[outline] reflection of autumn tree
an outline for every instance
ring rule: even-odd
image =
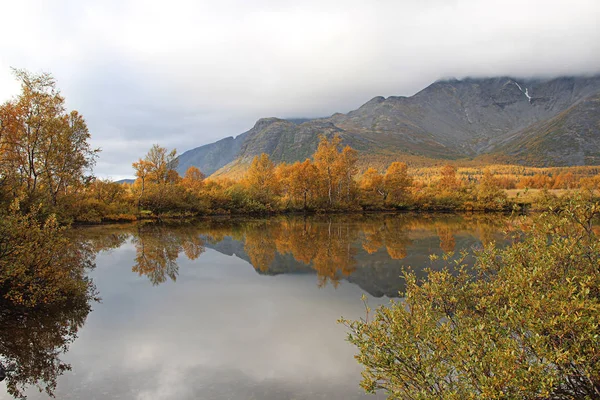
[[[362,243],[363,248],[367,253],[372,254],[376,252],[384,246],[384,240],[381,227],[382,228],[381,224],[369,221],[369,222],[363,224],[362,229],[364,236]]]
[[[202,225],[196,227],[197,229],[202,236],[206,239],[207,243],[215,244],[221,242],[227,237],[231,237],[238,241],[243,241],[244,235],[244,223],[239,220],[234,221],[227,219],[210,219],[212,220],[203,221]]]
[[[491,223],[488,221],[482,222],[480,221],[477,225],[476,233],[477,233],[482,244],[486,245],[495,240],[494,238],[497,234],[499,230],[499,227],[497,223],[495,224]]]
[[[316,270],[319,280],[319,286],[325,286],[329,280],[335,287],[339,284],[340,274],[343,276],[348,276],[355,270],[356,262],[354,258],[356,253],[356,249],[352,247],[352,243],[357,239],[357,232],[349,224],[343,223],[334,223],[330,220],[327,224],[321,224],[317,234],[317,240],[316,244],[317,250],[312,262],[312,267]]]
[[[205,250],[203,244],[199,238],[195,238],[195,240],[190,240],[182,242],[182,248],[184,253],[188,259],[193,260],[197,259]]]
[[[268,270],[275,258],[276,249],[275,240],[273,236],[273,228],[270,223],[262,222],[261,223],[249,225],[249,229],[246,230],[245,237],[245,244],[244,248],[254,268],[263,272]]]
[[[317,228],[315,224],[311,223],[305,218],[299,219],[293,218],[282,221],[277,236],[276,245],[277,251],[281,254],[289,253],[293,255],[296,260],[305,264],[310,265],[317,251],[316,243],[318,243],[317,234]]]
[[[498,234],[507,228],[507,222],[505,219],[499,218],[495,215],[489,215],[480,215],[464,216],[461,229],[467,230],[477,237],[483,245],[496,241],[497,239],[502,240],[502,236]]]
[[[126,233],[120,232],[107,235],[100,237],[96,240],[90,242],[92,249],[96,252],[118,248],[125,243],[129,236],[130,235]]]
[[[363,250],[369,254],[373,254],[385,266],[399,266],[390,260],[403,260],[408,256],[407,247],[416,246],[414,251],[417,258],[422,251],[433,253],[435,249],[427,247],[431,239],[437,236],[440,240],[440,247],[447,252],[456,250],[456,236],[461,235],[478,237],[484,243],[494,238],[501,239],[498,234],[505,221],[497,216],[463,215],[417,216],[410,214],[380,214],[365,216],[340,216],[328,217],[324,222],[320,216],[298,217],[290,216],[256,220],[241,218],[213,218],[200,221],[193,225],[182,225],[143,224],[108,228],[108,236],[103,237],[99,234],[91,240],[93,250],[101,250],[118,246],[131,234],[137,253],[133,271],[146,276],[156,285],[169,279],[175,280],[178,272],[177,257],[183,252],[189,259],[196,259],[204,250],[204,242],[216,246],[224,240],[242,241],[247,258],[257,271],[276,273],[286,272],[291,268],[306,270],[303,266],[291,263],[289,257],[277,265],[277,255],[289,255],[296,261],[316,271],[321,285],[331,282],[335,284],[343,277],[352,274],[357,266],[356,255]],[[412,258],[407,262],[414,262]]]
[[[81,246],[85,246],[89,247],[89,250],[95,253],[118,248],[130,237],[132,226],[130,225],[114,225],[112,226],[99,226],[80,228],[76,228],[69,231],[69,237],[74,241],[78,242]]]
[[[50,395],[54,392],[57,384],[57,378],[71,367],[59,359],[60,355],[68,350],[69,345],[76,339],[78,330],[82,327],[88,314],[91,310],[90,303],[91,297],[85,295],[80,298],[73,298],[68,302],[59,306],[37,308],[24,313],[20,310],[3,307],[0,317],[0,363],[6,370],[6,383],[8,393],[15,397],[21,397],[28,386],[34,385]]]
[[[390,216],[382,220],[380,219],[366,221],[360,226],[364,236],[362,244],[363,249],[370,254],[377,252],[381,248],[385,247],[389,255],[393,259],[401,259],[406,257],[407,253],[406,249],[412,242],[408,236],[410,228],[406,223],[405,219],[394,216]]]
[[[406,223],[406,220],[395,217],[386,218],[384,226],[385,238],[385,246],[390,257],[395,260],[402,259],[407,256],[407,247],[411,245],[412,241],[409,237],[410,230]]]
[[[161,227],[150,225],[144,226],[139,226],[138,236],[133,239],[136,250],[135,264],[132,268],[132,272],[137,272],[140,276],[146,275],[154,285],[165,282],[168,277],[175,282],[178,271],[178,266],[176,262],[180,250],[179,243],[167,232]]]
[[[306,219],[292,219],[279,219],[268,222],[255,223],[248,226],[245,236],[245,250],[254,268],[263,272],[267,271],[275,259],[276,253],[283,254],[290,254],[298,261],[310,266],[316,271],[319,278],[319,285],[325,285],[328,281],[337,286],[341,276],[348,276],[354,271],[355,265],[354,255],[357,251],[351,246],[357,237],[357,230],[347,223],[334,223],[330,220],[325,224]]]
[[[438,226],[436,230],[440,240],[440,247],[444,252],[449,253],[454,251],[456,243],[453,230],[448,226]]]
[[[168,227],[158,224],[140,224],[136,235],[134,235],[133,240],[136,250],[135,264],[132,268],[132,272],[137,272],[140,276],[144,275],[148,277],[153,284],[157,285],[166,281],[167,277],[175,281],[178,274],[178,268],[177,259],[180,253],[184,252],[189,259],[197,259],[204,251],[204,243],[196,231],[188,227]]]

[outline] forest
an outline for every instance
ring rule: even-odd
[[[383,171],[370,167],[362,171],[356,166],[360,153],[347,146],[342,148],[340,137],[322,137],[313,157],[302,162],[274,164],[266,153],[256,156],[240,179],[224,177],[206,177],[195,167],[190,167],[182,177],[176,172],[177,158],[175,150],[170,151],[155,144],[143,158],[133,163],[136,179],[133,184],[120,184],[104,180],[93,180],[81,195],[78,210],[70,217],[75,221],[97,223],[102,221],[219,214],[265,214],[295,212],[354,212],[411,210],[416,211],[508,211],[517,206],[521,209],[539,209],[578,188],[594,196],[600,181],[597,167],[545,168],[530,168],[514,166],[457,167],[453,165],[411,169],[402,161],[393,162]]]

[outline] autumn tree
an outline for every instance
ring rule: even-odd
[[[286,173],[280,177],[282,184],[285,184],[288,189],[289,194],[294,201],[302,203],[302,207],[305,211],[308,207],[309,199],[316,195],[318,188],[319,172],[316,166],[308,159],[301,163],[299,162],[287,166]]]
[[[338,195],[341,201],[342,199],[346,204],[350,204],[357,185],[353,177],[357,174],[358,170],[356,165],[358,160],[358,152],[349,146],[345,146],[339,154],[335,166],[335,171],[338,176]]]
[[[150,171],[150,164],[146,160],[140,159],[138,161],[133,163],[132,166],[134,168],[137,181],[136,183],[139,182],[139,188],[138,192],[137,201],[138,212],[140,211],[142,198],[145,192],[147,179]]]
[[[405,162],[393,162],[388,168],[383,179],[384,189],[387,194],[389,194],[389,200],[396,203],[406,199],[408,189],[412,183],[412,179],[408,174],[408,168]]]
[[[575,187],[576,187],[576,180],[574,174],[571,172],[567,172],[565,173],[561,173],[556,176],[554,180],[553,188],[556,189],[571,189]]]
[[[477,201],[480,208],[488,210],[499,210],[505,207],[507,200],[507,195],[500,187],[497,181],[490,170],[486,168],[477,188]]]
[[[160,185],[162,184],[171,183],[176,180],[176,169],[178,164],[177,153],[176,149],[171,150],[170,152],[165,148],[157,144],[154,144],[142,160],[140,159],[132,164],[136,174],[136,176],[144,181]]]
[[[334,202],[334,192],[338,177],[336,173],[336,166],[339,152],[338,148],[341,142],[340,136],[336,136],[329,140],[324,136],[321,136],[319,145],[313,156],[315,164],[324,183],[325,190],[327,194],[327,199],[329,206],[332,206]]]
[[[580,187],[585,190],[592,194],[596,193],[600,188],[600,175],[595,175],[597,176],[587,177],[580,179]]]
[[[190,166],[186,171],[181,183],[187,189],[194,193],[198,193],[202,189],[204,182],[205,176],[198,168],[194,166]]]
[[[337,135],[329,140],[324,136],[321,136],[317,151],[313,154],[314,163],[319,173],[322,190],[323,192],[322,197],[326,198],[327,204],[331,207],[342,201],[349,205],[354,198],[357,185],[354,178],[357,172],[357,166],[358,156],[356,151],[348,146],[340,150],[341,138]]]
[[[177,152],[175,148],[169,152],[166,148],[162,147],[157,144],[154,144],[144,158],[148,165],[148,176],[151,181],[160,185],[161,184],[171,183],[177,179],[176,169],[178,165]]]
[[[438,188],[444,191],[450,191],[456,189],[458,186],[458,182],[456,176],[457,168],[451,165],[444,165],[440,171],[440,179],[438,182]]]
[[[92,266],[90,260],[83,257],[76,247],[64,234],[64,228],[60,226],[55,217],[51,216],[44,220],[37,207],[26,213],[21,212],[19,202],[14,200],[8,212],[4,211],[0,213],[0,302],[9,302],[14,306],[33,307],[45,304],[59,303],[78,293],[86,292],[92,283],[85,277],[86,268]]]
[[[21,124],[19,120],[21,114],[16,102],[7,102],[0,107],[0,194],[4,203],[9,203],[11,199],[19,197],[24,191],[24,168],[21,167],[21,161],[25,161],[16,149],[19,129]]]
[[[389,193],[386,189],[386,185],[384,183],[384,176],[378,171],[374,167],[369,167],[365,172],[362,177],[360,181],[360,186],[367,196],[368,201],[372,198],[379,198],[385,202]]]
[[[262,153],[261,155],[254,158],[250,167],[246,174],[245,179],[247,187],[257,200],[264,204],[268,204],[273,202],[273,198],[277,191],[277,183],[275,169],[275,165],[266,153]]]
[[[87,184],[83,193],[73,199],[71,206],[69,207],[70,213],[78,222],[91,223],[100,223],[104,221],[131,221],[136,219],[135,198],[132,197],[129,189],[129,185],[115,182],[108,179],[101,179],[95,178]]]
[[[185,208],[185,189],[179,185],[181,178],[176,170],[178,164],[177,153],[175,149],[169,151],[165,148],[158,145],[154,144],[143,159],[140,159],[132,164],[137,178],[134,188],[137,193],[138,203],[138,209],[141,210],[142,204],[147,207],[156,212],[166,211],[176,209]]]
[[[14,70],[14,74],[21,84],[21,93],[15,98],[0,106],[0,165],[3,183],[9,183],[9,187],[3,188],[14,193],[22,193],[26,196],[25,200],[39,198],[56,207],[62,197],[82,189],[99,150],[92,149],[89,143],[90,135],[83,117],[76,111],[68,111],[65,106],[65,101],[56,87],[55,79],[48,72],[36,75],[24,70]]]

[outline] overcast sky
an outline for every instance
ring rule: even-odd
[[[52,0],[0,0],[0,100],[5,101],[19,91],[9,67],[52,72],[70,108],[79,110],[86,119],[95,145],[103,149],[94,173],[99,176],[117,179],[132,176],[131,162],[144,155],[154,142],[182,152],[227,136],[235,136],[251,128],[259,117],[314,117],[352,110],[376,95],[411,95],[441,77],[510,75],[517,76],[552,76],[564,74],[591,74],[600,72],[600,0],[509,0],[495,1],[473,0],[343,0],[337,1],[315,0],[225,0],[213,1],[179,0]]]

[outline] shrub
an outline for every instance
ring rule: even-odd
[[[357,360],[364,365],[362,386],[370,393],[383,388],[391,399],[498,399],[502,398],[543,399],[600,398],[600,269],[600,243],[592,228],[592,219],[600,210],[599,204],[569,198],[559,211],[545,212],[530,225],[522,225],[509,248],[500,249],[490,246],[479,252],[476,264],[471,269],[458,260],[458,273],[451,273],[449,268],[439,271],[429,271],[427,279],[420,283],[412,271],[405,274],[407,285],[404,300],[377,309],[371,318],[357,321],[340,320],[349,328],[348,340],[358,348]]]

